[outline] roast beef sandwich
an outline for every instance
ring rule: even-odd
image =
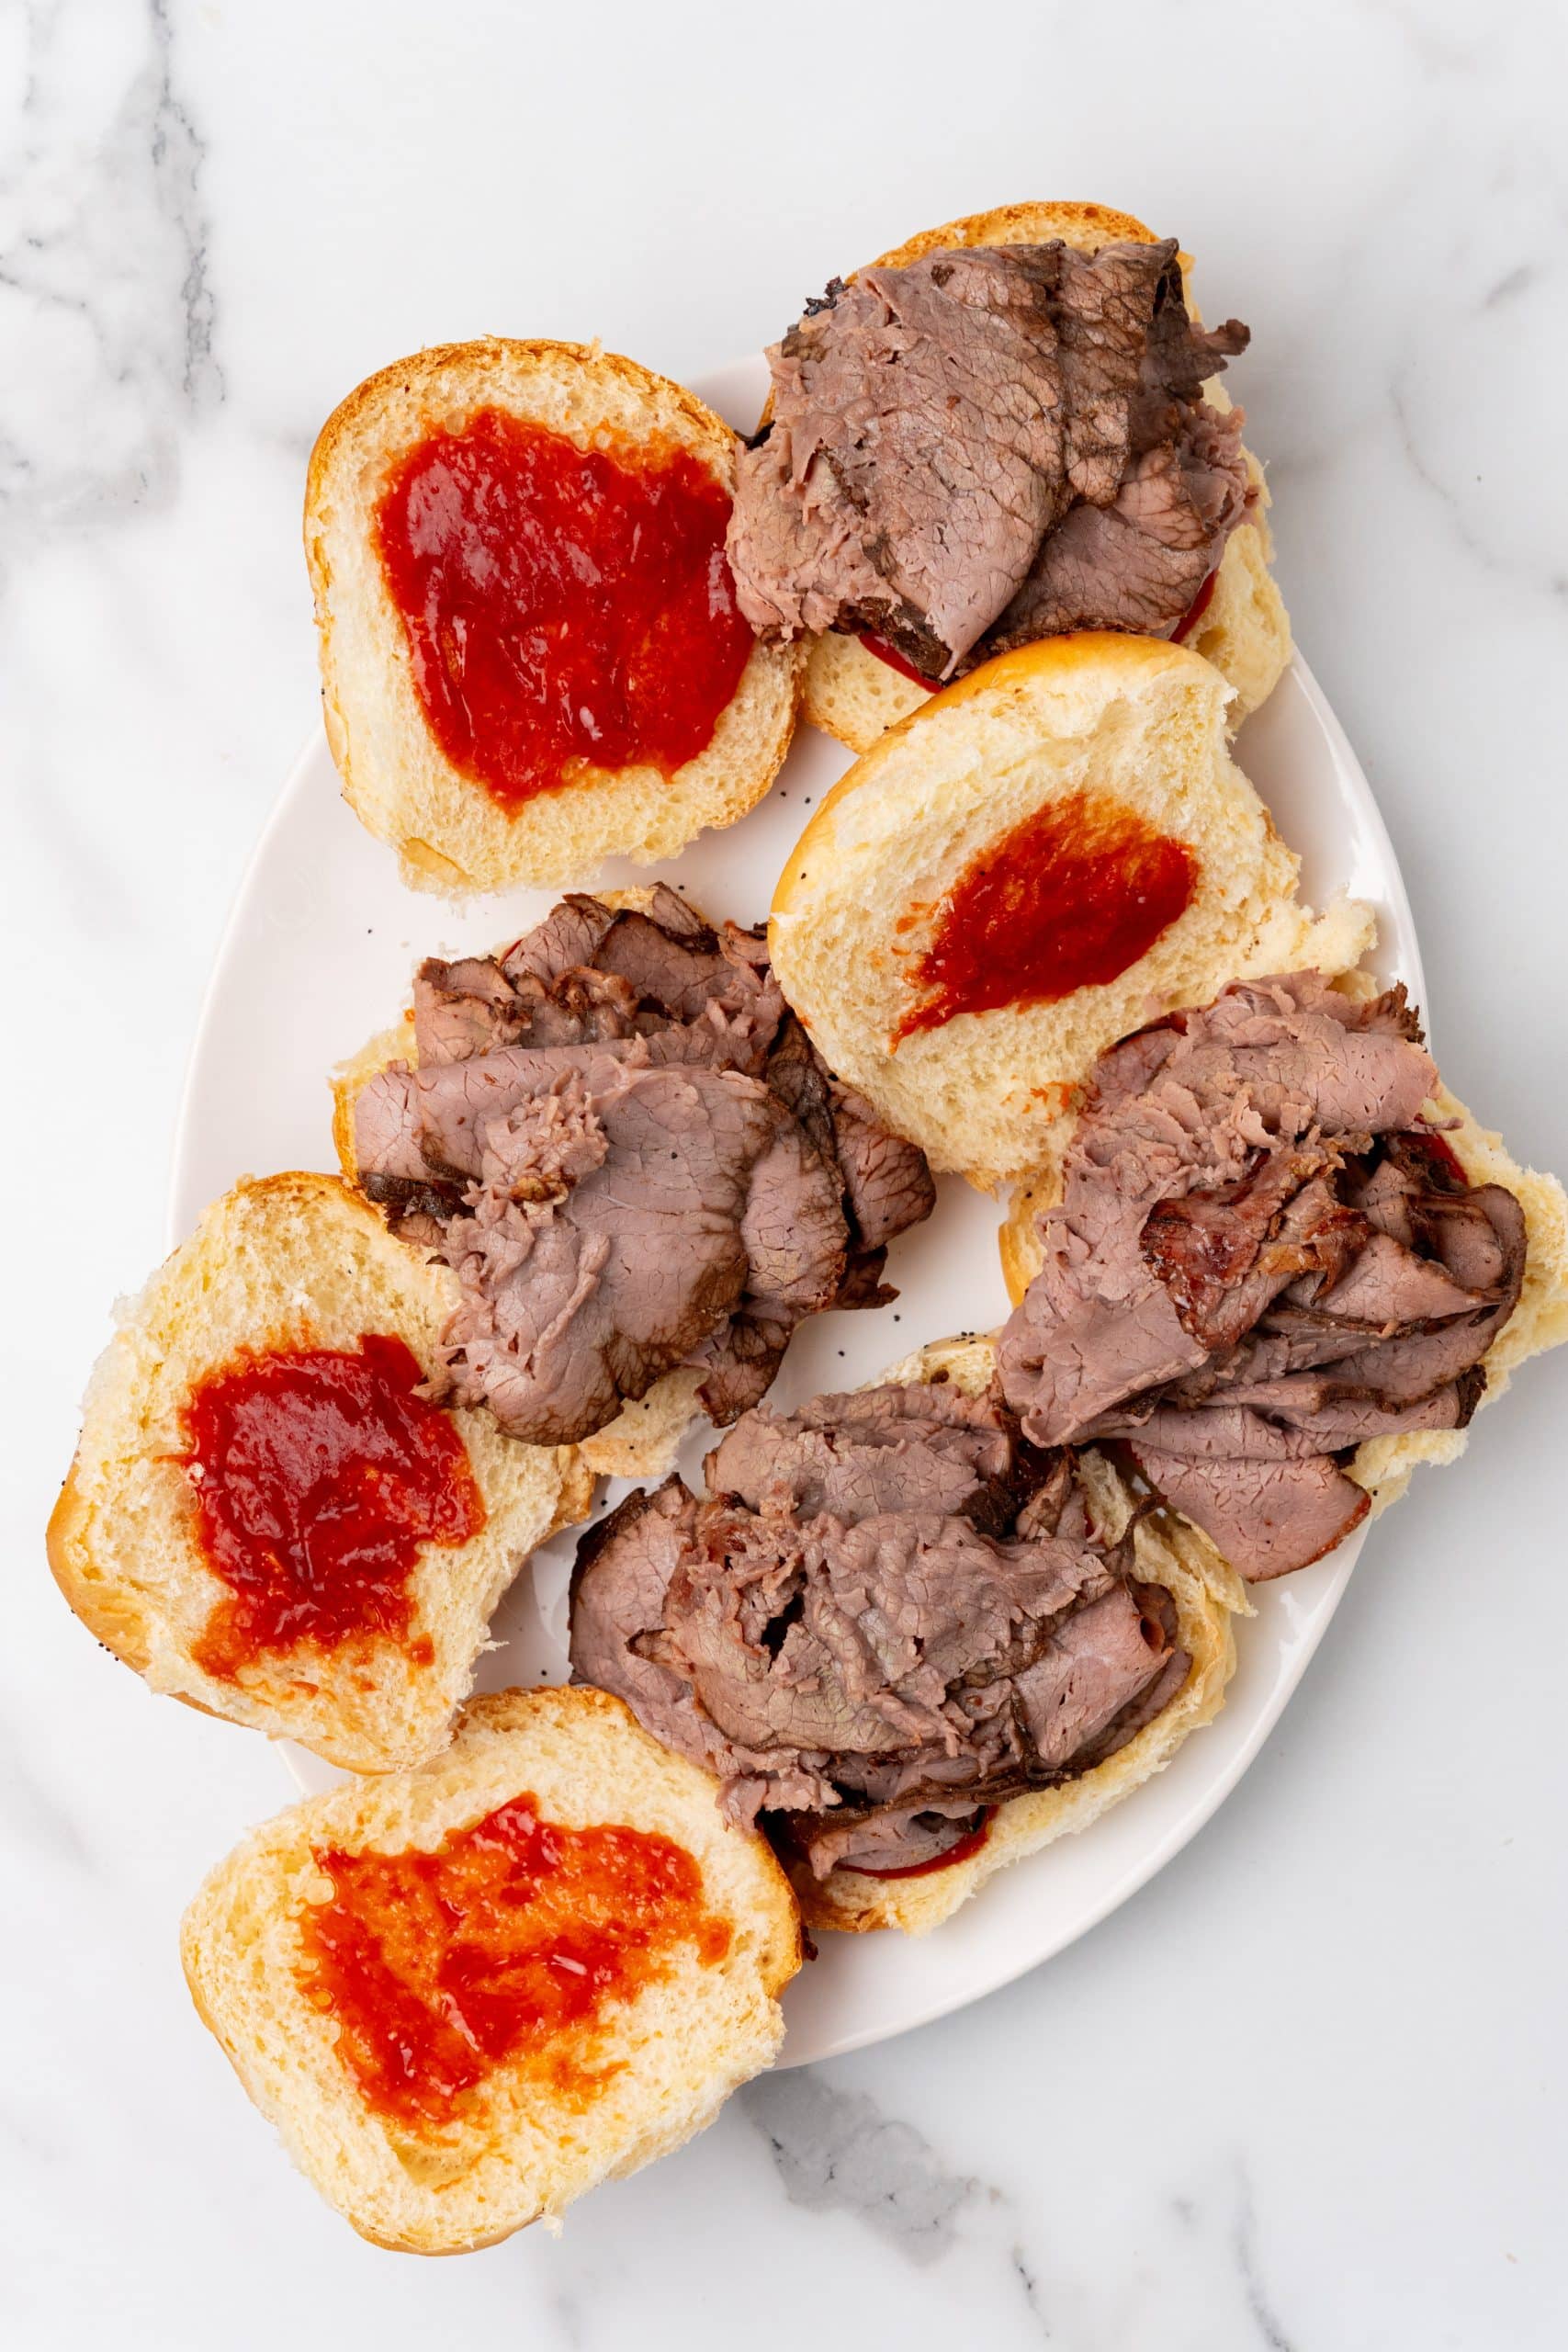
[[[1235,690],[1232,724],[1266,698],[1290,657],[1289,623],[1269,571],[1264,481],[1219,379],[1249,338],[1235,320],[1206,332],[1188,307],[1184,255],[1134,219],[1092,204],[1014,204],[929,231],[827,290],[769,353],[773,387],[762,422],[741,461],[728,546],[740,606],[767,641],[809,640],[806,715],[862,752],[931,690],[993,655],[1062,632],[1112,629],[1190,642],[1221,669]]]
[[[1299,863],[1232,755],[1225,726],[1233,694],[1217,670],[1189,647],[1105,632],[1052,639],[996,658],[942,692],[861,757],[819,806],[785,865],[775,890],[768,937],[773,972],[816,1046],[893,1131],[915,1140],[936,1169],[957,1169],[986,1186],[1034,1170],[1047,1158],[1061,1112],[1102,1050],[1165,1009],[1205,1001],[1235,976],[1311,963],[1331,971],[1354,966],[1372,934],[1370,909],[1337,900],[1319,919],[1298,898]]]
[[[773,2062],[784,2032],[777,1996],[800,1964],[800,1926],[788,1884],[763,1840],[720,1819],[706,1776],[641,1732],[617,1701],[596,1691],[546,1690],[487,1695],[464,1708],[452,1746],[427,1765],[308,1799],[252,1833],[206,1882],[184,1919],[181,1957],[197,2007],[303,2173],[363,2236],[391,2250],[434,2255],[470,2251],[559,2212],[583,2191],[672,2150],[709,2121],[729,2091]]]
[[[616,1692],[655,1736],[713,1773],[726,1818],[768,1829],[812,1927],[923,1932],[949,1916],[998,1867],[1089,1822],[1162,1765],[1219,1707],[1233,1662],[1230,1609],[1246,1605],[1234,1577],[1176,1514],[1142,1508],[1101,1453],[1032,1446],[995,1391],[992,1343],[976,1340],[933,1344],[893,1369],[881,1385],[777,1415],[763,1407],[741,1418],[707,1458],[705,1500],[677,1478],[634,1493],[581,1540],[572,1591],[570,1648],[575,1679]]]
[[[717,1423],[731,1421],[763,1395],[801,1318],[829,1307],[874,1306],[896,1295],[881,1281],[888,1243],[931,1211],[934,1186],[921,1151],[889,1133],[862,1096],[835,1079],[783,1000],[761,937],[728,923],[716,932],[672,888],[613,898],[571,897],[500,956],[427,960],[418,970],[409,1023],[374,1043],[339,1080],[336,1136],[344,1168],[407,1242],[439,1258],[455,1276],[460,1302],[444,1333],[441,1362],[456,1396],[532,1444],[580,1443],[596,1471],[658,1476],[698,1403]]]
[[[411,887],[457,893],[586,878],[615,854],[649,864],[674,854],[705,827],[730,824],[761,797],[785,753],[794,726],[801,657],[795,649],[760,642],[739,606],[725,552],[739,444],[730,426],[683,389],[625,358],[573,343],[490,339],[428,349],[378,373],[347,397],[323,428],[310,461],[304,534],[318,621],[326,729],[347,800],[372,833],[393,846]]]
[[[402,1247],[362,1198],[333,1177],[297,1173],[242,1183],[218,1202],[130,1306],[92,1377],[78,1449],[49,1529],[49,1558],[66,1598],[93,1634],[157,1690],[273,1736],[289,1736],[347,1770],[374,1773],[417,1762],[445,1744],[456,1707],[469,1690],[495,1605],[533,1549],[554,1529],[587,1515],[594,1481],[570,1449],[520,1445],[454,1396],[441,1368],[440,1337],[459,1304],[457,1276]]]
[[[1246,1579],[1269,1579],[1316,1560],[1405,1485],[1416,1463],[1455,1456],[1472,1417],[1528,1356],[1568,1337],[1568,1203],[1555,1180],[1520,1168],[1442,1087],[1404,990],[1306,969],[1227,987],[1209,1006],[1173,1013],[1101,1054],[1056,1169],[1020,1191],[1003,1235],[1003,1264],[1017,1305],[997,1348],[1001,1390],[1032,1443],[1102,1444],[1202,1530]]]

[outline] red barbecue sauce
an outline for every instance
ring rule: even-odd
[[[581,2041],[608,2009],[669,1973],[677,1946],[693,1943],[703,1964],[715,1965],[729,1951],[731,1928],[705,1907],[702,1875],[691,1854],[664,1836],[615,1826],[572,1829],[540,1819],[536,1797],[522,1792],[469,1827],[449,1832],[433,1851],[370,1852],[318,1849],[314,1859],[334,1887],[331,1900],[302,1911],[297,1978],[307,1997],[337,2022],[336,2052],[370,2106],[412,2127],[445,2123],[496,2066],[526,2060],[565,2093],[591,2098],[616,2068],[584,2069]],[[575,2036],[576,2056],[549,2045],[567,2033]]]
[[[873,632],[865,631],[861,633],[860,640],[863,647],[878,660],[905,678],[929,693],[937,692],[937,683],[926,676],[885,639]]]
[[[1420,1144],[1457,1183],[1459,1187],[1467,1190],[1471,1188],[1471,1180],[1461,1160],[1444,1134],[1419,1120],[1412,1132]]]
[[[857,1874],[882,1880],[913,1879],[933,1873],[966,1860],[981,1850],[987,1842],[994,1809],[987,1809],[976,1829],[940,1854],[920,1862],[901,1866],[880,1868],[857,1868]]]
[[[1206,577],[1188,611],[1170,632],[1170,642],[1182,643],[1201,620],[1213,600],[1218,579],[1217,568]]]
[[[668,776],[707,748],[755,641],[737,605],[724,544],[732,500],[704,466],[684,451],[589,447],[496,410],[482,410],[461,431],[432,433],[403,458],[379,502],[377,529],[384,576],[408,637],[413,684],[433,733],[452,765],[485,787],[507,813],[594,770],[649,764]]]
[[[260,1655],[308,1641],[328,1648],[356,1634],[405,1634],[414,1611],[408,1582],[423,1543],[458,1548],[482,1531],[487,1514],[461,1439],[448,1416],[416,1392],[425,1374],[411,1349],[397,1336],[367,1335],[354,1352],[306,1348],[239,1357],[199,1382],[183,1414],[189,1452],[183,1457],[197,1507],[200,1545],[207,1564],[231,1591],[212,1611],[193,1652],[205,1671],[230,1679]]]
[[[1107,798],[1080,791],[1043,807],[988,848],[965,870],[940,910],[935,933],[909,975],[920,996],[899,1023],[894,1039],[940,1026],[959,1013],[1057,1001],[1081,987],[1107,983],[1137,961],[1192,901],[1199,863],[1187,844],[1156,832],[1134,812]]]

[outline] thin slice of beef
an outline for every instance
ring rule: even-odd
[[[1132,1448],[1139,1467],[1166,1501],[1201,1528],[1230,1564],[1249,1581],[1267,1580],[1311,1564],[1336,1547],[1368,1513],[1371,1498],[1322,1453],[1296,1461],[1206,1460],[1146,1447],[1140,1442]]]
[[[711,1367],[698,1395],[711,1419],[722,1426],[758,1403],[771,1385],[795,1329],[804,1317],[834,1306],[841,1290],[850,1240],[837,1165],[823,1161],[799,1123],[782,1114],[772,1144],[752,1169],[739,1237],[748,1260],[745,1284],[728,1325],[701,1343],[694,1360]]]
[[[832,1076],[796,1017],[791,1012],[784,1017],[766,1065],[766,1081],[799,1122],[822,1158],[840,1171],[844,1208],[850,1226],[852,1255],[867,1256],[884,1250],[890,1240],[932,1214],[936,1188],[922,1151],[886,1129],[864,1097]]]
[[[419,967],[414,978],[414,1015],[419,1060],[423,1067],[447,1060],[461,1060],[495,1046],[514,1044],[528,1032],[528,1014],[506,975],[491,958],[475,956],[450,961],[431,957]]]
[[[864,1097],[838,1080],[829,1078],[830,1114],[839,1166],[842,1173],[846,1208],[858,1249],[868,1252],[883,1250],[892,1239],[930,1216],[935,1205],[935,1184],[922,1150],[887,1130]]]
[[[576,892],[566,897],[541,923],[517,940],[501,959],[504,973],[514,981],[529,976],[547,987],[572,969],[592,967],[598,947],[616,920],[616,910],[597,899]]]
[[[1156,636],[1167,636],[1189,612],[1247,507],[1249,487],[1240,435],[1245,413],[1236,408],[1222,414],[1199,402],[1168,440],[1133,458],[1110,505],[1077,503],[1043,541],[1030,574],[986,636],[987,656],[1073,629],[1110,629]]]
[[[362,1185],[377,1179],[418,1187],[439,1176],[424,1155],[419,1089],[415,1074],[407,1064],[397,1060],[375,1075],[361,1090],[355,1103],[355,1147],[356,1171]]]
[[[807,1860],[818,1879],[825,1878],[836,1868],[877,1873],[904,1872],[931,1865],[979,1831],[989,1815],[991,1806],[976,1806],[966,1794],[946,1799],[932,1792],[909,1808],[891,1804],[879,1810],[842,1808],[827,1815],[795,1812],[781,1816],[785,1842]]]
[[[825,1396],[784,1417],[764,1408],[748,1413],[706,1458],[705,1472],[710,1489],[759,1511],[780,1500],[802,1519],[828,1514],[849,1524],[881,1512],[912,1510],[965,1517],[987,1532],[999,1533],[1011,1523],[1038,1474],[1038,1457],[1021,1444],[1013,1418],[990,1398],[971,1398],[953,1387],[925,1385]]]
[[[489,1407],[504,1429],[536,1444],[567,1443],[592,1433],[700,1345],[739,1304],[751,1273],[745,1232],[763,1168],[774,1169],[781,1140],[788,1144],[786,1117],[764,1086],[732,1072],[686,1068],[645,1070],[608,1062],[566,1077],[487,1127],[473,1215],[451,1222],[444,1244],[465,1291],[443,1350],[459,1396]],[[844,1240],[840,1218],[828,1290],[835,1284]]]

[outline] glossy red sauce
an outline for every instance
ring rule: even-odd
[[[1471,1180],[1462,1163],[1444,1134],[1419,1122],[1416,1126],[1411,1131],[1420,1145],[1461,1189],[1470,1189]]]
[[[371,2106],[408,2125],[442,2123],[497,2065],[525,2059],[547,2074],[558,2089],[590,2097],[615,2069],[581,2066],[581,2039],[615,2006],[668,1972],[678,1946],[694,1943],[704,1964],[716,1964],[730,1948],[731,1928],[705,1907],[701,1872],[691,1854],[663,1836],[614,1826],[575,1830],[540,1820],[535,1796],[521,1793],[469,1827],[450,1832],[433,1851],[389,1854],[319,1849],[314,1859],[333,1885],[333,1899],[301,1913],[299,1980],[308,1998],[337,2021],[337,2052]],[[576,2056],[549,2049],[565,2033],[574,2034]]]
[[[1158,833],[1134,812],[1102,797],[1080,791],[1046,805],[991,846],[964,871],[939,910],[935,933],[909,974],[919,999],[899,1023],[895,1039],[940,1026],[959,1013],[1056,1001],[1082,987],[1110,982],[1139,959],[1191,902],[1199,875],[1199,862],[1187,844]]]
[[[902,655],[886,640],[874,632],[863,631],[859,639],[863,646],[878,660],[905,678],[929,693],[936,692],[936,684]]]
[[[1184,641],[1201,621],[1213,601],[1219,575],[1217,568],[1206,577],[1188,611],[1170,632],[1170,641],[1178,643]]]
[[[987,1842],[994,1811],[988,1808],[976,1829],[940,1854],[923,1861],[907,1865],[884,1868],[857,1868],[857,1874],[889,1881],[917,1878],[934,1873],[968,1859],[982,1849]]]
[[[207,1672],[229,1678],[261,1654],[308,1641],[328,1647],[358,1634],[405,1634],[414,1611],[408,1583],[423,1544],[459,1547],[482,1530],[487,1514],[461,1439],[449,1416],[415,1392],[425,1376],[412,1351],[397,1337],[367,1335],[355,1351],[301,1349],[239,1358],[199,1383],[185,1409],[186,1466],[197,1505],[200,1546],[207,1564],[231,1589],[209,1619],[193,1654]]]
[[[405,456],[380,501],[377,526],[384,576],[407,633],[414,686],[432,730],[448,760],[509,811],[592,770],[647,764],[669,775],[706,749],[755,642],[736,602],[724,547],[731,498],[697,460],[683,451],[587,449],[540,426],[487,409],[459,432],[433,434]]]

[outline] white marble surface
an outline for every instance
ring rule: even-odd
[[[463,2335],[537,2347],[1050,2344],[1072,2352],[1542,2352],[1568,2336],[1560,2233],[1565,2188],[1560,1463],[1568,1362],[1534,1367],[1453,1473],[1429,1477],[1378,1533],[1302,1691],[1242,1791],[1163,1877],[1075,1951],[962,2017],[829,2068],[756,2086],[682,2156],[578,2208],[559,2245],[539,2233],[458,2264],[404,2262],[361,2246],[287,2168],[187,2007],[174,1951],[176,1916],[207,1865],[285,1792],[265,1745],[147,1695],[73,1626],[42,1571],[39,1540],[107,1303],[159,1254],[174,1108],[203,979],[245,853],[309,723],[316,681],[297,517],[305,452],[333,400],[373,366],[423,342],[484,330],[596,334],[679,376],[762,342],[831,271],[931,220],[1028,193],[1094,195],[1170,226],[1200,254],[1205,303],[1248,318],[1257,342],[1235,379],[1272,471],[1281,575],[1301,637],[1373,776],[1416,903],[1445,1072],[1530,1158],[1568,1170],[1563,1042],[1564,628],[1562,17],[1551,0],[1238,9],[1232,0],[949,8],[534,8],[390,0],[7,0],[0,8],[0,613],[5,936],[50,992],[12,1025],[6,1162],[15,1181],[2,1460],[12,1611],[1,1653],[6,1996],[0,2005],[0,2329],[18,2347],[418,2345]]]

